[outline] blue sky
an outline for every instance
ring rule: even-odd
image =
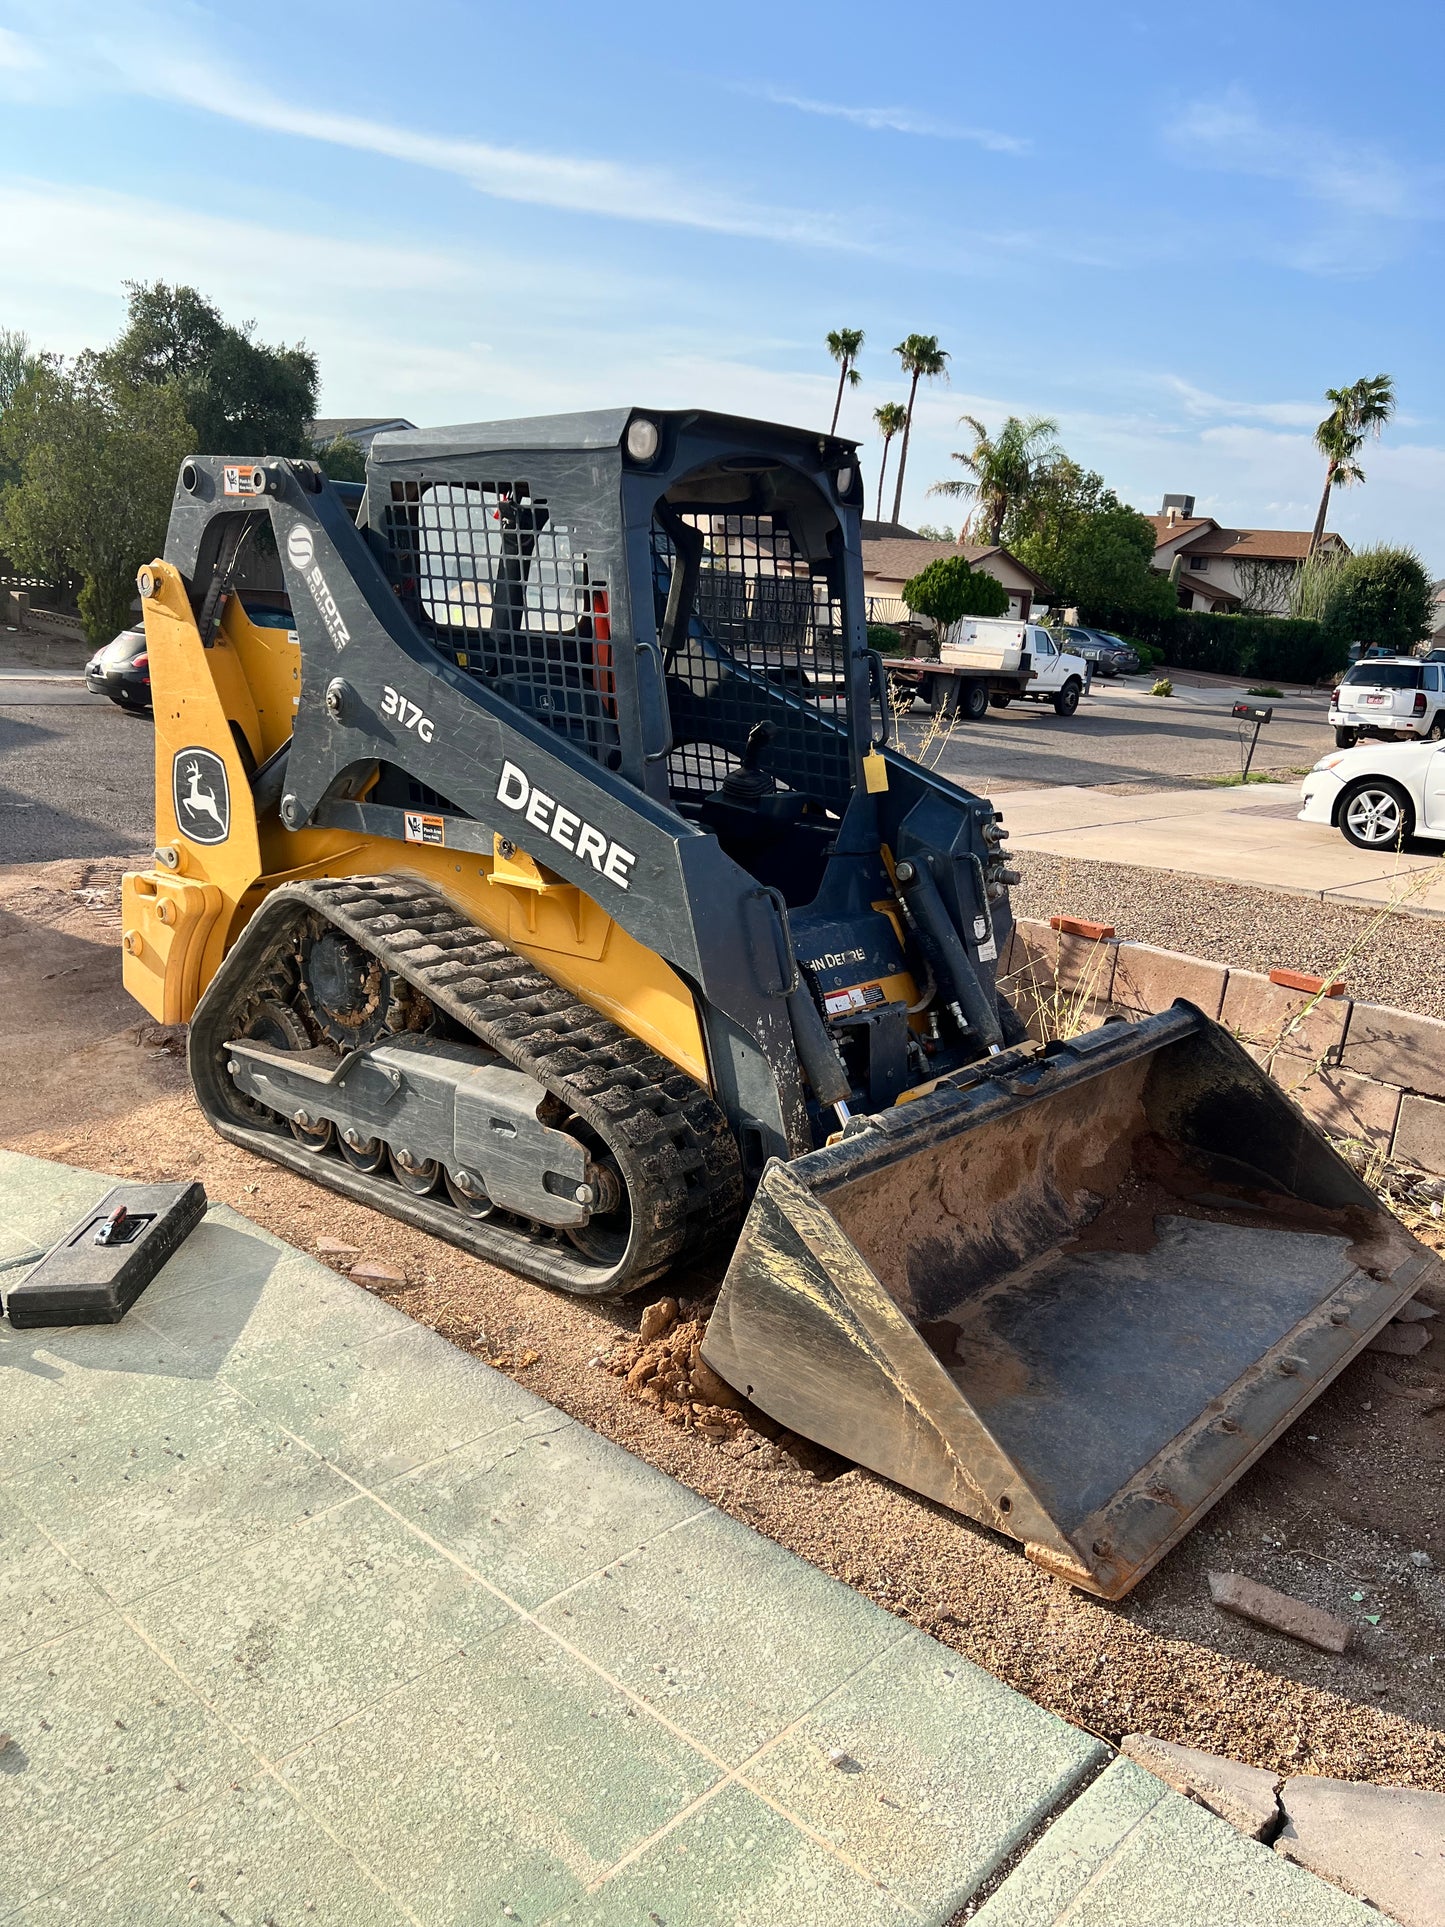
[[[1330,519],[1349,540],[1406,539],[1445,574],[1445,373],[1439,351],[1445,177],[1430,95],[1445,47],[1442,10],[1384,0],[1370,8],[1219,0],[1209,10],[1048,1],[1025,10],[754,4],[576,6],[249,0],[247,5],[0,0],[0,322],[67,353],[115,334],[125,278],[189,280],[268,339],[304,339],[320,354],[325,414],[401,414],[426,424],[623,403],[698,405],[827,426],[834,387],[822,340],[830,326],[864,327],[863,385],[846,398],[841,428],[862,438],[871,499],[878,466],[871,411],[905,391],[889,347],[912,329],[939,335],[952,379],[920,394],[904,518],[957,521],[959,506],[924,494],[965,440],[958,414],[1051,413],[1069,450],[1144,510],[1180,490],[1224,521],[1308,527],[1321,472],[1309,439],[1325,388],[1384,370],[1396,378],[1401,412]]]

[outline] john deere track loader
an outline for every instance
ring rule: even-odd
[[[716,1370],[779,1421],[1018,1539],[1048,1568],[1109,1597],[1125,1591],[1400,1306],[1431,1262],[1235,1041],[1190,1006],[1040,1049],[998,995],[994,975],[1011,930],[1004,834],[993,808],[890,748],[882,663],[865,644],[856,449],[835,438],[709,414],[619,411],[380,436],[356,518],[314,466],[292,460],[189,459],[181,469],[164,557],[140,574],[155,708],[157,843],[154,866],[124,884],[125,983],[156,1019],[189,1022],[191,1075],[205,1115],[226,1138],[548,1285],[592,1295],[637,1290],[718,1243],[733,1253],[703,1351]]]

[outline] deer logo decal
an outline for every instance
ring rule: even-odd
[[[229,835],[230,809],[229,787],[224,763],[213,752],[200,748],[187,748],[176,753],[173,764],[173,798],[177,827],[192,842],[208,845],[223,843]]]

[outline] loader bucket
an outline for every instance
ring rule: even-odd
[[[1113,1022],[1075,1041],[1014,1049],[889,1112],[852,1125],[837,1143],[766,1170],[701,1347],[707,1363],[777,1421],[816,1442],[1020,1541],[1041,1566],[1106,1599],[1125,1594],[1438,1268],[1274,1082],[1223,1029],[1183,1002],[1136,1024]]]

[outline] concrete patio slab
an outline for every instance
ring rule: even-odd
[[[0,1921],[11,1927],[160,1927],[213,1920],[461,1927],[496,1918],[554,1927],[793,1927],[945,1923],[1041,1823],[1054,1822],[989,1907],[1100,1875],[1132,1922],[1184,1847],[1219,1919],[1353,1927],[1355,1907],[1275,1856],[1241,1863],[1232,1831],[1180,1800],[1183,1815],[1079,1790],[1109,1750],[359,1289],[224,1208],[216,1208],[118,1327],[0,1333],[0,1726],[14,1737],[0,1754]],[[0,1237],[9,1251],[43,1249],[110,1181],[0,1151]],[[1235,1906],[1240,1880],[1296,1908],[1267,1914]]]
[[[1380,1927],[1380,1914],[1342,1893],[1290,1878],[1296,1871],[1265,1846],[1238,1833],[1131,1762],[1119,1759],[1072,1804],[974,1917],[973,1927],[1126,1927],[1318,1927]]]
[[[134,1927],[217,1916],[301,1918],[307,1899],[340,1920],[419,1923],[636,1919],[636,1894],[668,1921],[945,1921],[1032,1823],[1058,1805],[1105,1749],[396,1311],[218,1207],[117,1327],[0,1334],[0,1583],[15,1606],[3,1723],[17,1738],[0,1760],[21,1817],[0,1849],[0,1920]],[[108,1180],[0,1152],[0,1233],[41,1250],[104,1191]],[[859,1756],[856,1777],[827,1761],[838,1745]]]

